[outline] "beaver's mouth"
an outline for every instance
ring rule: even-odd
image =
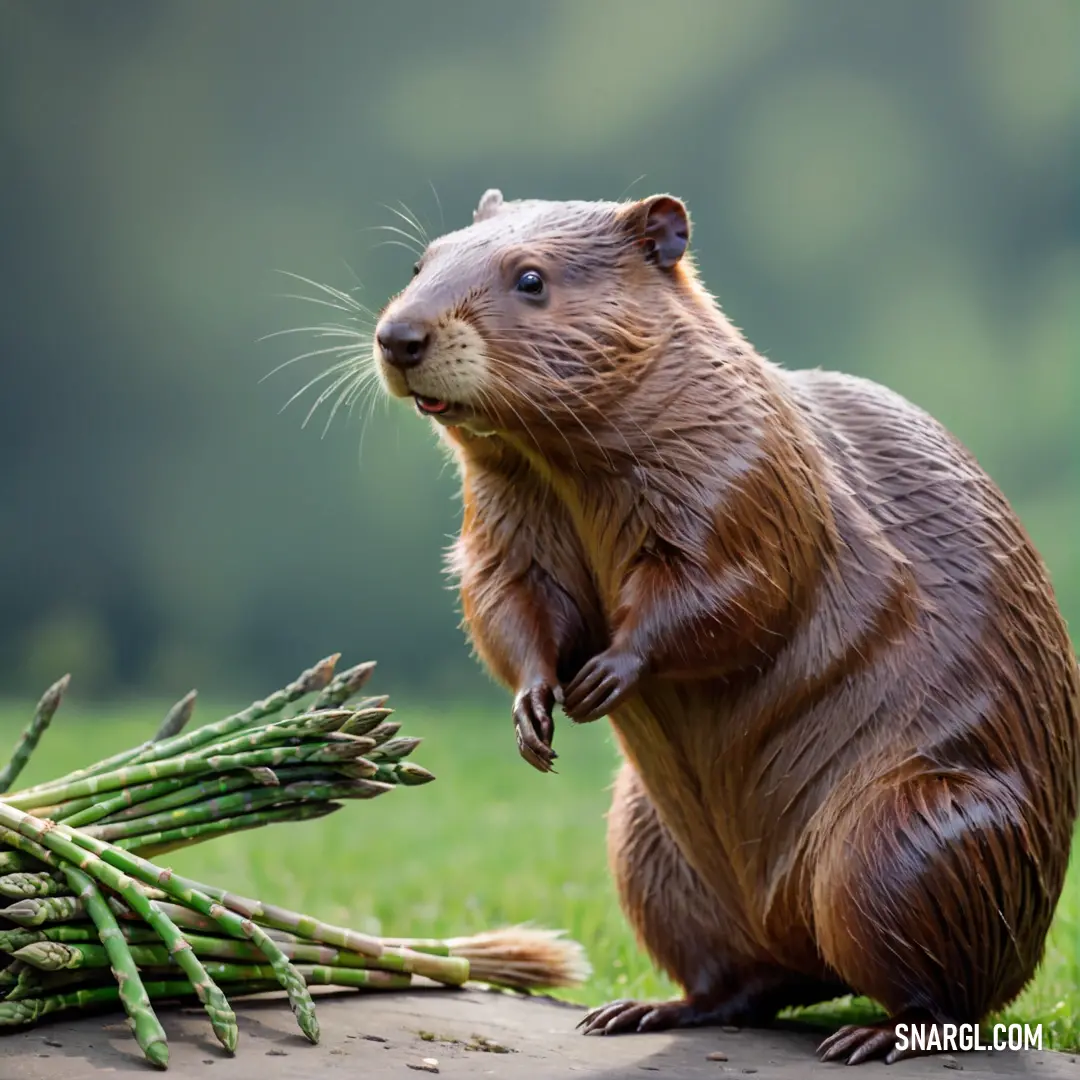
[[[428,415],[440,415],[448,412],[451,408],[451,404],[446,401],[414,393],[413,397],[418,410],[423,414]]]

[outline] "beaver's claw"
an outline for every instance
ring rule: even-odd
[[[555,699],[555,689],[542,680],[528,686],[517,694],[512,708],[519,752],[526,761],[541,772],[552,772],[552,761],[558,756],[551,745],[554,731],[554,722],[551,714]]]
[[[609,714],[634,690],[644,669],[644,662],[634,653],[621,650],[609,650],[594,657],[584,665],[566,689],[563,709],[572,720],[579,723],[590,722]]]
[[[902,1049],[898,1048],[897,1025],[902,1022],[924,1023],[928,1027],[934,1025],[932,1018],[917,1011],[913,1011],[876,1024],[850,1025],[842,1028],[827,1038],[819,1045],[817,1053],[821,1061],[832,1062],[842,1061],[849,1065],[858,1064],[876,1058],[883,1058],[887,1064],[919,1055],[920,1051],[914,1049],[910,1041]]]

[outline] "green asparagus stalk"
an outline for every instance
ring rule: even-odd
[[[248,772],[223,775],[194,783],[182,778],[160,782],[161,786],[172,785],[166,793],[146,791],[144,796],[139,788],[129,789],[135,802],[94,820],[103,823],[119,822],[151,815],[215,797],[250,788],[271,786],[255,783]],[[303,782],[343,782],[347,778],[331,767],[299,765],[280,768],[274,773],[281,787]],[[64,823],[72,827],[80,827],[88,822],[65,818]],[[363,786],[357,783],[356,788],[359,793]],[[41,816],[35,809],[35,816]]]
[[[305,714],[244,731],[228,739],[212,741],[191,751],[192,755],[205,758],[210,756],[242,753],[295,741],[307,737],[322,737],[324,741],[334,741],[339,729],[353,714],[348,710],[329,710],[318,714]],[[374,746],[374,742],[368,742],[364,749],[369,749]]]
[[[148,813],[143,816],[86,827],[85,832],[102,840],[115,841],[171,828],[190,826],[254,812],[264,808],[295,803],[322,802],[338,799],[365,798],[373,794],[365,782],[342,780],[335,783],[307,781],[278,787],[262,787],[250,788],[157,814]]]
[[[4,917],[22,927],[34,927],[50,922],[68,922],[86,915],[85,909],[78,896],[64,895],[31,898],[19,901],[3,909]]]
[[[0,972],[0,990],[8,992],[17,984],[19,977],[28,967],[24,962],[14,960],[7,964]]]
[[[100,984],[102,980],[102,972],[94,970],[87,971],[38,972],[20,979],[18,985],[13,988],[3,1000],[12,1001],[45,997],[58,993],[65,993],[71,990]],[[115,981],[115,976],[110,971],[110,981]]]
[[[11,954],[26,945],[41,941],[48,940],[44,932],[40,930],[26,929],[0,930],[0,952]],[[87,934],[85,938],[78,939],[89,941],[91,936]],[[0,982],[0,990],[2,990],[2,982]]]
[[[399,949],[385,952],[378,958],[365,957],[351,952],[303,942],[290,942],[281,944],[283,954],[296,964],[313,964],[331,967],[389,971],[404,974],[417,974],[448,985],[460,985],[468,980],[469,962],[458,957],[439,956]],[[104,968],[109,965],[109,958],[102,946],[89,943],[67,943],[41,941],[27,944],[15,953],[15,958],[37,969],[47,971]],[[189,934],[185,939],[199,958],[262,965],[266,960],[261,951],[251,943]],[[167,966],[170,962],[170,953],[161,945],[130,945],[131,956],[140,969]]]
[[[52,818],[74,827],[82,827],[106,820],[126,820],[177,807],[199,800],[205,796],[214,796],[257,786],[271,786],[279,777],[282,784],[293,780],[326,778],[327,770],[316,766],[295,765],[282,768],[270,777],[253,777],[250,771],[207,778],[193,783],[190,777],[181,776],[125,787],[104,797],[95,795],[66,801],[58,805],[32,808],[35,816]],[[375,773],[375,765],[363,765],[360,771],[367,775]]]
[[[93,919],[102,946],[122,988],[128,971],[137,971],[129,946],[111,909],[98,889],[91,874],[108,887],[121,894],[130,906],[158,935],[175,961],[188,977],[211,1022],[213,1030],[227,1050],[234,1052],[238,1036],[235,1016],[224,995],[208,976],[177,927],[150,897],[160,890],[139,885],[119,870],[61,838],[52,837],[55,830],[47,829],[28,815],[21,815],[24,825],[36,838],[6,828],[0,832],[0,840],[8,840],[63,871],[71,887],[79,889],[79,898]],[[130,1015],[141,1009],[137,978],[130,1001],[121,994]],[[147,1057],[155,1058],[140,1040]],[[7,809],[0,802],[0,814]]]
[[[159,743],[178,735],[188,723],[193,715],[197,694],[196,690],[192,690],[171,707],[151,741],[155,743]]]
[[[220,904],[260,924],[267,934],[277,940],[314,941],[371,957],[379,957],[383,951],[381,940],[348,928],[331,925],[309,916],[228,892],[210,885],[198,884],[197,887]],[[214,933],[219,930],[215,922],[179,905],[160,904],[178,924],[201,933]],[[178,875],[170,874],[174,881]]]
[[[54,942],[84,944],[92,944],[97,942],[98,938],[90,923],[85,924],[63,924],[35,929],[17,929],[0,932],[0,952],[11,954],[26,946],[40,942]],[[121,925],[121,930],[126,941],[130,944],[146,944],[159,942],[159,936],[149,927]],[[216,925],[211,924],[211,929],[216,929]],[[128,909],[124,907],[124,911],[131,914]]]
[[[369,737],[375,740],[376,745],[381,745],[397,735],[401,727],[400,722],[394,721],[383,721],[367,733]]]
[[[114,842],[117,848],[130,851],[138,851],[148,855],[158,855],[194,843],[203,841],[213,836],[250,830],[276,823],[312,820],[329,815],[343,808],[342,803],[330,802],[306,803],[302,802],[291,805],[228,818],[141,835]]]
[[[16,872],[0,876],[0,896],[16,899],[64,895],[69,892],[63,877],[55,872]]]
[[[361,703],[366,707],[358,707],[350,719],[345,722],[340,730],[344,733],[356,736],[369,736],[393,713],[392,709],[383,707],[383,703],[388,699],[384,697],[367,699],[374,704]]]
[[[172,784],[184,784],[167,792],[138,799],[135,804],[105,815],[97,820],[103,823],[115,823],[139,819],[203,801],[206,797],[213,798],[252,788],[253,780],[248,772],[241,772],[222,775],[192,784],[179,779],[167,783]],[[73,827],[80,827],[78,822],[65,818],[65,823]],[[256,784],[260,789],[269,785]]]
[[[297,680],[266,698],[255,702],[241,712],[187,734],[182,734],[144,748],[131,759],[134,764],[185,754],[205,744],[242,729],[259,720],[279,712],[287,706],[313,692],[323,690],[331,681],[339,654],[335,654],[324,659],[300,675]]]
[[[381,745],[372,750],[366,755],[368,759],[377,763],[391,763],[396,762],[406,757],[422,743],[421,738],[407,737],[396,737],[388,740]]]
[[[223,772],[236,769],[273,768],[281,765],[342,763],[359,758],[365,748],[361,743],[320,743],[295,746],[278,746],[246,753],[204,757],[192,754],[139,764],[74,781],[62,787],[21,792],[6,800],[9,805],[21,810],[28,810],[90,795],[96,795],[157,779]]]
[[[422,767],[410,762],[395,762],[377,765],[372,780],[392,785],[416,786],[428,783],[435,779],[434,775]]]
[[[314,709],[336,708],[346,703],[367,683],[376,665],[374,661],[369,661],[357,665],[334,676],[317,697],[312,707]]]
[[[130,1018],[137,1043],[152,1063],[163,1068],[167,1066],[168,1052],[166,1035],[154,1012],[129,949],[121,934],[115,919],[93,879],[74,865],[62,863],[63,869],[70,885],[76,892],[95,925],[102,945],[106,951],[118,984],[120,1000]]]
[[[40,870],[41,864],[31,857],[19,851],[0,851],[0,873],[6,874],[14,872]]]
[[[14,999],[27,996],[34,996],[45,989],[45,975],[37,971],[24,962],[19,965],[17,977],[5,996],[6,999]]]
[[[320,966],[316,965],[299,965],[297,969],[308,984],[377,989],[403,989],[411,986],[412,977],[407,974],[377,970]],[[211,963],[207,966],[221,982],[265,982],[273,969],[266,965],[255,966]]]
[[[21,737],[8,764],[0,772],[0,795],[8,791],[22,771],[52,719],[70,682],[70,676],[66,675],[48,689],[39,702],[31,720]]]
[[[141,915],[142,894],[125,875],[152,886],[158,886],[175,900],[214,920],[229,935],[252,940],[264,954],[286,992],[301,1029],[311,1042],[318,1042],[318,1025],[312,1000],[303,980],[283,955],[279,946],[249,918],[243,918],[203,891],[204,887],[165,870],[161,870],[140,857],[60,824],[48,829],[38,820],[0,801],[0,825],[38,843],[61,857],[78,863],[89,872],[100,871],[99,863],[104,863],[122,872],[120,879],[109,886],[121,895],[132,909]],[[98,858],[89,860],[85,855],[87,851]]]
[[[60,792],[56,799],[33,803],[35,807],[77,796],[63,794],[67,789],[93,776],[118,773],[126,765],[165,758],[184,753],[192,748],[240,729],[258,720],[274,714],[310,693],[324,689],[331,679],[338,656],[334,655],[326,658],[300,675],[293,683],[265,699],[255,702],[241,712],[187,734],[182,734],[157,742],[151,740],[54,781],[39,785],[21,792],[22,796],[47,790]],[[107,788],[93,787],[82,791],[79,796],[94,795]]]
[[[32,1023],[50,1014],[67,1009],[79,1009],[114,1004],[119,1000],[119,988],[115,985],[86,988],[42,998],[32,998],[13,1001],[9,998],[0,1003],[0,1027],[17,1027]],[[170,980],[148,981],[143,985],[147,995],[151,1000],[182,1000],[193,996],[194,992],[190,984],[182,980]],[[263,982],[243,986],[242,994],[254,994],[276,989],[276,981],[267,980]]]
[[[92,796],[63,803],[47,815],[72,827],[84,827],[109,818],[137,817],[197,800],[204,795],[216,795],[252,786],[255,782],[248,772],[213,777],[193,783],[188,777],[176,777],[123,788],[119,791],[103,798]],[[34,808],[35,816],[42,816],[41,808]]]

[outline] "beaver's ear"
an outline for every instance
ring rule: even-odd
[[[498,213],[503,204],[503,195],[499,189],[489,189],[483,195],[473,215],[474,223],[491,217]]]
[[[669,269],[677,264],[687,249],[690,236],[690,225],[688,213],[684,204],[677,198],[667,195],[657,195],[637,203],[631,208],[630,217],[631,225],[648,261],[664,269]]]

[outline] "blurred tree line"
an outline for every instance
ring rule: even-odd
[[[310,357],[259,383],[275,364],[320,345],[302,334],[258,341],[275,330],[325,321],[318,309],[280,296],[298,290],[278,268],[351,290],[375,310],[405,281],[412,258],[371,227],[401,223],[383,206],[405,201],[432,232],[465,224],[480,192],[496,184],[509,196],[612,198],[669,190],[689,200],[697,250],[708,285],[760,349],[788,367],[823,365],[878,378],[933,412],[971,447],[1013,500],[1049,563],[1067,616],[1080,621],[1080,188],[1080,6],[1072,0],[907,0],[903,3],[776,0],[560,0],[543,4],[231,0],[0,0],[0,693],[31,693],[70,668],[83,692],[177,693],[192,684],[232,693],[271,687],[324,651],[380,659],[386,689],[476,695],[486,684],[465,650],[439,560],[459,515],[454,479],[419,417],[371,399],[320,439],[325,411],[300,428],[315,389],[281,415],[281,404],[329,361]]]

